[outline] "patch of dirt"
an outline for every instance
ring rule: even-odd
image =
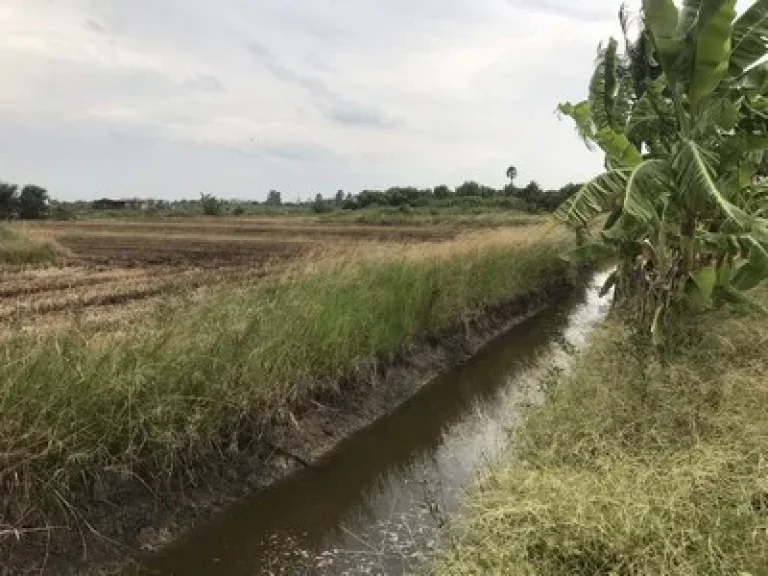
[[[100,235],[80,235],[71,231],[56,236],[57,242],[74,255],[74,259],[82,263],[115,267],[190,267],[216,269],[229,266],[260,265],[294,259],[307,252],[311,245],[300,242],[264,241],[246,239],[188,238],[170,236],[165,237],[106,234]]]
[[[156,242],[166,239],[191,242],[202,241],[209,242],[239,239],[245,241],[271,240],[284,242],[295,241],[342,241],[357,240],[383,242],[438,242],[455,238],[460,232],[444,228],[409,225],[385,226],[306,222],[300,223],[276,219],[271,222],[255,222],[232,220],[223,220],[219,222],[191,221],[138,222],[134,221],[115,221],[49,222],[35,225],[35,230],[51,235],[64,246],[78,252],[78,246],[73,247],[65,240],[68,236],[84,238],[91,237],[99,238],[105,236],[152,239]]]

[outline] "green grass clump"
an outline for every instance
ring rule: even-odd
[[[55,256],[55,249],[49,244],[36,242],[32,240],[23,233],[8,227],[0,226],[0,265],[13,265],[38,264],[52,261]]]
[[[35,340],[19,337],[0,345],[0,491],[7,499],[0,500],[0,525],[14,526],[53,521],[48,515],[67,507],[61,504],[104,490],[127,478],[137,478],[157,491],[192,480],[198,463],[220,460],[256,439],[263,426],[315,391],[334,387],[340,377],[352,373],[371,358],[393,355],[421,335],[444,326],[468,311],[530,292],[565,274],[561,244],[521,247],[503,245],[464,252],[453,257],[355,261],[256,286],[244,293],[217,295],[202,303],[168,307],[156,321],[127,333],[90,341],[76,331]]]
[[[665,355],[653,354],[614,319],[604,327],[570,373],[557,382],[546,405],[534,411],[517,435],[514,459],[491,470],[471,499],[465,516],[456,523],[457,542],[438,562],[437,574],[532,574],[543,575],[598,574],[625,575],[768,574],[768,409],[768,353],[768,319],[725,310],[703,318],[685,321],[678,342],[671,342]]]

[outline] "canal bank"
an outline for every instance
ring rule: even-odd
[[[484,315],[484,329],[470,325],[467,334],[502,334],[475,353],[464,335],[464,347],[443,348],[441,364],[472,354],[470,359],[443,375],[420,384],[409,399],[372,424],[351,435],[319,458],[299,456],[312,464],[304,468],[296,458],[280,456],[295,469],[293,473],[233,505],[177,543],[143,560],[142,565],[128,571],[132,574],[219,574],[230,576],[265,574],[404,574],[431,556],[440,545],[443,524],[461,505],[466,487],[473,482],[478,472],[507,448],[510,433],[518,422],[522,408],[541,401],[541,384],[555,370],[567,369],[573,352],[583,346],[589,334],[607,312],[608,303],[597,295],[603,278],[600,274],[585,287],[568,291],[561,285],[535,303],[530,298],[513,323],[500,321],[506,314],[496,315],[499,328],[491,330],[493,314]]]

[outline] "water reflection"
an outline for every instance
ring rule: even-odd
[[[398,411],[345,441],[314,470],[303,470],[225,511],[212,523],[192,534],[187,540],[148,561],[144,574],[249,576],[261,574],[405,574],[436,548],[445,518],[459,506],[465,489],[480,469],[508,447],[509,434],[519,420],[520,406],[540,401],[539,384],[551,366],[566,367],[572,350],[583,346],[590,331],[607,314],[607,301],[598,298],[598,289],[606,277],[600,273],[586,290],[514,327],[508,334],[490,344],[470,361],[431,383]]]

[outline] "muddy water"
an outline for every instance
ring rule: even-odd
[[[599,274],[586,289],[522,322],[452,372],[433,381],[400,409],[344,442],[313,469],[304,469],[221,514],[218,519],[147,563],[145,574],[189,576],[247,576],[263,574],[305,575],[372,574],[396,575],[410,573],[440,545],[441,528],[450,514],[460,506],[465,490],[482,468],[509,448],[509,438],[523,407],[542,401],[538,385],[556,369],[566,369],[574,351],[583,345],[588,334],[607,312],[608,302],[597,297],[604,275]]]

